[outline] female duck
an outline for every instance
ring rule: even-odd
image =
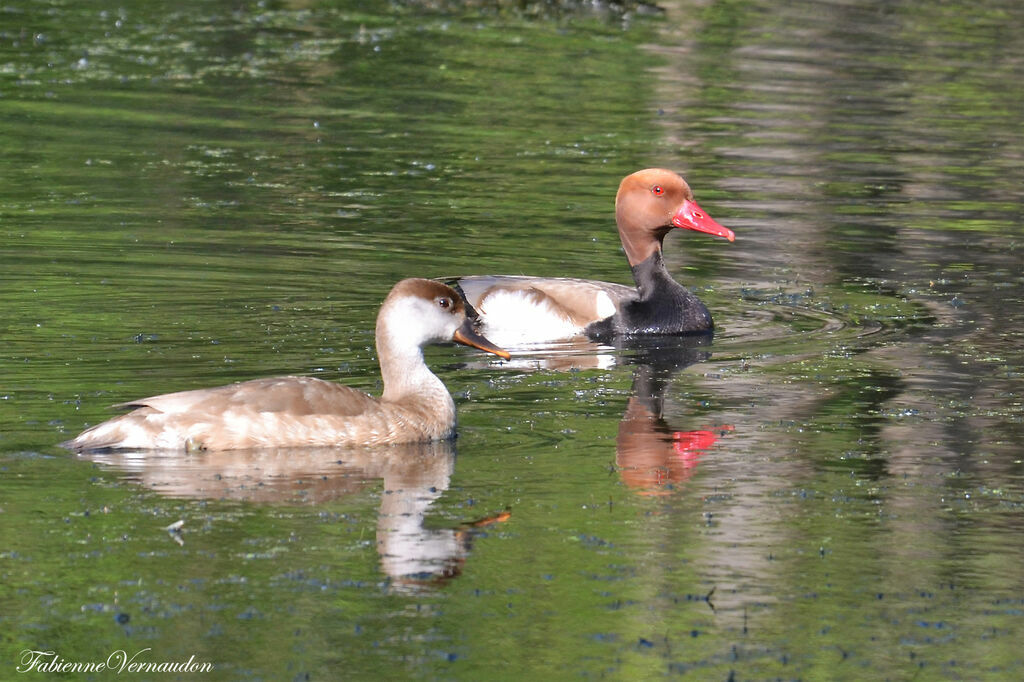
[[[376,340],[384,387],[379,400],[349,387],[313,378],[296,376],[258,379],[221,387],[172,393],[123,404],[135,410],[92,427],[62,445],[76,451],[107,449],[152,449],[225,450],[260,447],[364,445],[441,440],[453,437],[456,422],[455,405],[445,386],[426,366],[421,348],[428,343],[454,341],[509,359],[509,354],[476,332],[457,293],[445,285],[426,279],[407,279],[397,283],[383,303],[377,319]]]
[[[458,278],[453,282],[479,315],[482,332],[502,345],[550,341],[583,334],[595,338],[623,335],[659,334],[668,335],[708,332],[713,329],[711,314],[699,299],[670,276],[661,257],[664,237],[674,228],[690,229],[734,240],[734,233],[716,222],[698,206],[688,185],[678,174],[666,169],[645,169],[629,175],[621,182],[616,198],[616,220],[621,241],[631,268],[636,287],[592,280],[511,276],[474,276]]]

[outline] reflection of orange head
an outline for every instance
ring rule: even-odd
[[[670,492],[666,487],[687,481],[695,472],[701,456],[717,441],[718,435],[710,430],[670,432],[655,428],[654,420],[627,419],[620,423],[619,436],[617,440],[617,463],[623,483],[644,495],[662,495]],[[732,431],[733,426],[722,426],[717,430]]]

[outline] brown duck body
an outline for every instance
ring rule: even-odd
[[[506,275],[461,277],[450,281],[479,315],[482,332],[503,345],[559,340],[582,334],[595,338],[625,335],[667,334],[671,335],[707,332],[713,329],[712,316],[698,297],[674,280],[665,267],[662,255],[663,239],[673,228],[686,228],[734,240],[732,231],[716,223],[697,205],[687,183],[674,172],[664,169],[646,169],[627,176],[620,185],[616,198],[616,221],[621,241],[631,268],[635,286],[583,279],[526,277]]]
[[[314,378],[293,376],[258,379],[225,386],[165,394],[120,405],[134,410],[88,429],[63,445],[75,451],[103,449],[160,449],[227,450],[260,447],[367,445],[438,440],[453,437],[456,424],[455,404],[443,383],[427,368],[422,355],[423,344],[454,340],[505,357],[509,355],[475,332],[457,293],[448,287],[430,280],[412,279],[397,283],[383,304],[378,319],[376,337],[385,391],[379,399],[354,389]]]
[[[447,390],[412,396],[397,402],[381,401],[352,388],[310,377],[287,376],[257,379],[226,386],[160,395],[116,406],[136,409],[131,412],[91,428],[67,444],[73,449],[131,448],[148,449],[230,450],[259,447],[325,446],[357,443],[369,445],[447,439],[455,433],[455,406]]]

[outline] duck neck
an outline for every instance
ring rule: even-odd
[[[441,399],[445,402],[451,402],[451,398],[441,380],[429,369],[424,360],[422,349],[417,346],[397,348],[380,343],[378,338],[378,349],[383,385],[382,402],[397,402],[413,399],[433,401]]]
[[[695,295],[673,279],[666,269],[660,248],[647,259],[631,267],[638,294],[637,300],[620,311],[620,323],[628,333],[680,334],[712,331],[713,324],[709,311]]]
[[[620,239],[624,251],[631,268],[649,259],[653,255],[661,251],[663,239],[672,228],[667,225],[655,230],[644,229],[634,224],[631,218],[631,209],[617,201],[616,210],[616,221]]]
[[[631,263],[631,270],[641,302],[657,298],[675,298],[688,292],[677,282],[673,279],[666,269],[661,250],[659,245],[647,259],[635,264]]]

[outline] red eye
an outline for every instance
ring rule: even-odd
[[[656,196],[660,196],[664,194],[664,190],[660,185],[656,185],[651,188],[652,193]]]

